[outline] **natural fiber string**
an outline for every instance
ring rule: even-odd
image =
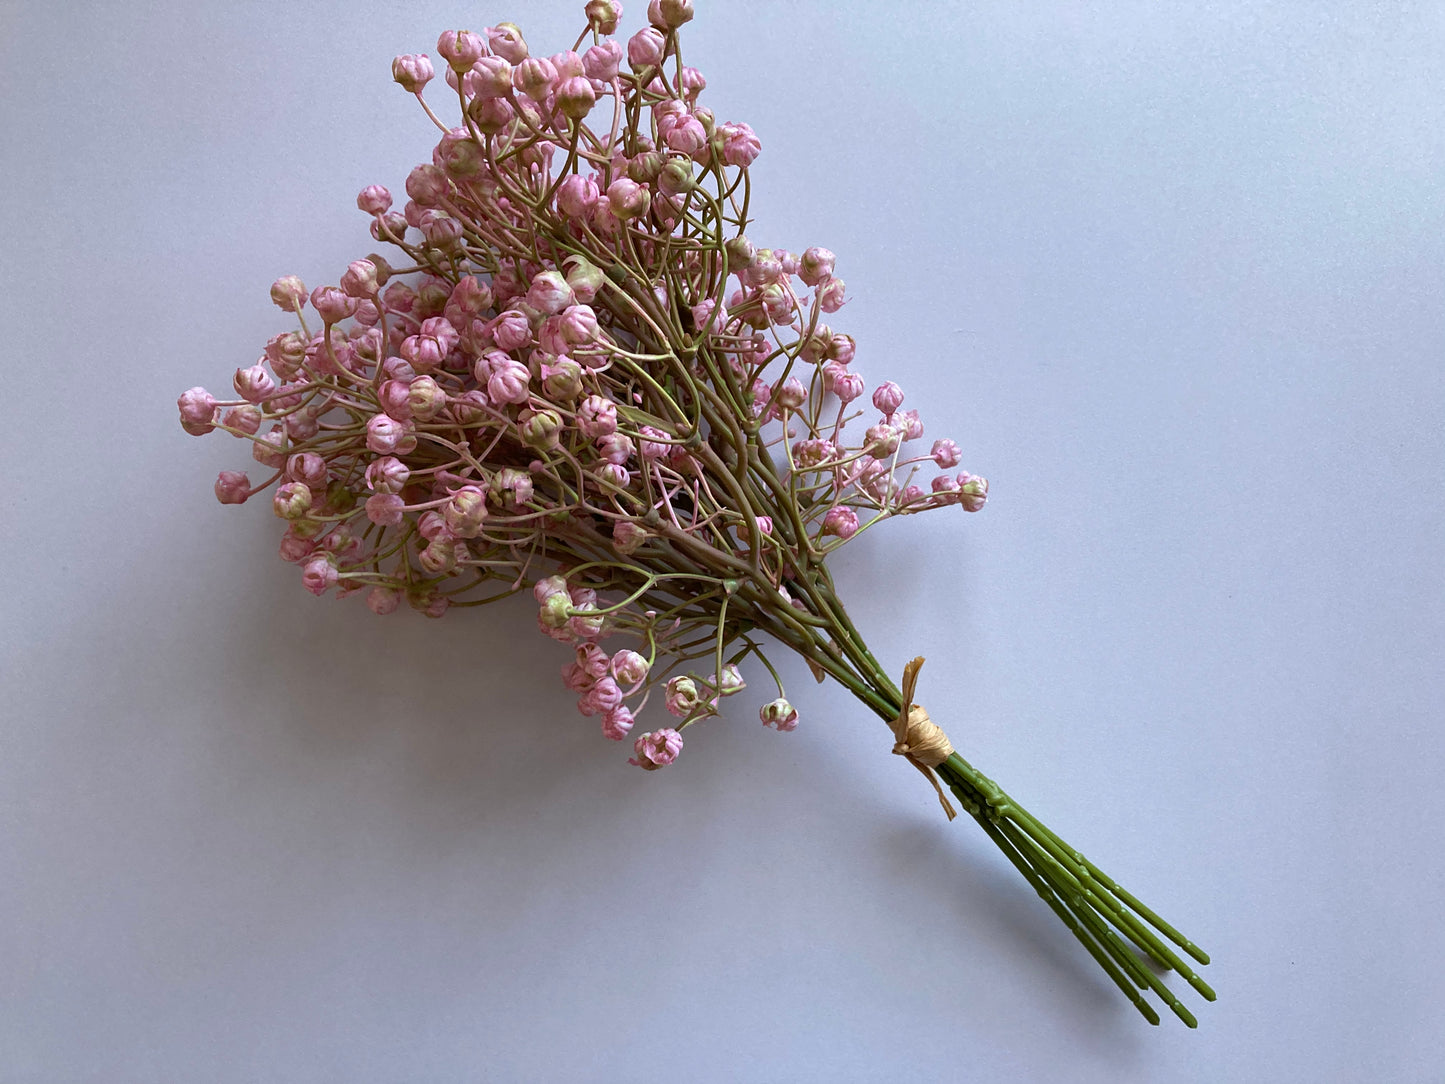
[[[918,672],[925,660],[920,656],[910,661],[905,668],[902,686],[902,703],[898,719],[892,724],[895,740],[892,753],[903,756],[919,770],[934,786],[944,811],[950,820],[956,817],[956,811],[949,801],[934,769],[953,753],[954,749],[945,732],[931,721],[924,707],[912,703]]]

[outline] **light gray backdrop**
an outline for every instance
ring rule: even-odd
[[[1445,268],[1441,5],[1401,3],[783,3],[701,0],[685,53],[710,79],[704,102],[761,133],[754,238],[780,246],[829,245],[855,298],[835,323],[857,335],[862,372],[895,380],[994,486],[989,509],[893,523],[839,561],[840,584],[888,664],[926,653],[920,694],[971,758],[1216,955],[1200,1031],[1145,1026],[970,821],[949,825],[876,718],[790,667],[803,725],[789,737],[759,727],[755,701],[700,730],[675,768],[644,776],[575,712],[555,676],[566,653],[534,633],[528,606],[431,621],[308,596],[275,551],[279,528],[266,507],[220,508],[210,494],[216,470],[249,462],[235,441],[187,438],[175,424],[175,395],[196,382],[220,389],[285,322],[265,294],[278,273],[327,282],[373,245],[351,200],[364,183],[400,184],[429,150],[431,127],[387,72],[394,52],[430,50],[440,29],[517,18],[541,52],[567,47],[581,26],[581,0],[479,3],[11,3],[0,4],[3,556],[0,758],[0,1079],[7,1081],[1440,1081],[1441,873]]]

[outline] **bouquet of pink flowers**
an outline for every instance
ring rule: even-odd
[[[883,519],[937,509],[981,510],[988,481],[959,468],[960,447],[944,438],[922,450],[923,423],[895,382],[869,388],[853,365],[855,340],[825,323],[846,301],[831,251],[760,248],[749,239],[750,167],[761,146],[748,124],[719,120],[699,101],[707,80],[684,62],[678,30],[693,17],[692,0],[651,0],[646,27],[619,43],[617,0],[590,0],[586,28],[570,50],[535,56],[515,24],[440,35],[447,107],[423,97],[436,72],[427,55],[397,56],[391,72],[441,132],[430,162],[411,170],[401,211],[385,187],[367,186],[356,201],[389,251],[353,261],[335,284],[308,290],[292,275],[274,282],[270,297],[300,325],[271,339],[257,364],[236,371],[232,401],[193,387],[178,399],[183,427],[195,436],[219,430],[248,441],[265,478],[224,470],[214,487],[221,503],[240,504],[274,486],[271,508],[287,525],[279,549],[314,595],[361,593],[379,616],[406,604],[430,616],[532,590],[539,631],[570,651],[560,677],[607,740],[631,740],[631,764],[656,771],[681,755],[685,734],[745,687],[742,666],[756,659],[777,689],[759,714],[764,725],[791,732],[800,720],[767,653],[781,647],[801,655],[818,680],[836,679],[893,729],[893,749],[928,778],[951,819],[950,795],[972,816],[1149,1021],[1159,1023],[1149,990],[1192,1027],[1196,1020],[1155,972],[1173,969],[1209,1000],[1215,995],[1174,949],[1204,964],[1208,958],[963,759],[913,698],[920,658],[895,682],[870,652],[833,588],[827,556]],[[669,723],[632,734],[648,705]]]

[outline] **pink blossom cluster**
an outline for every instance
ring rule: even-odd
[[[770,627],[774,608],[810,637],[808,582],[826,554],[882,518],[954,504],[976,512],[987,498],[987,480],[957,470],[960,448],[945,438],[917,454],[924,425],[892,381],[869,389],[854,366],[855,341],[824,323],[846,300],[831,251],[756,248],[744,234],[757,137],[746,123],[720,121],[699,100],[707,80],[680,60],[677,29],[693,17],[692,0],[652,0],[645,29],[618,41],[619,2],[590,0],[587,30],[572,50],[534,56],[515,24],[445,32],[437,42],[447,107],[425,100],[439,67],[423,53],[396,57],[391,71],[441,131],[430,161],[411,170],[400,210],[386,187],[369,185],[356,198],[374,237],[393,251],[354,260],[336,282],[309,290],[293,275],[276,280],[270,297],[300,325],[273,337],[256,363],[235,372],[231,399],[194,387],[179,397],[182,426],[194,436],[219,430],[248,442],[264,477],[223,470],[214,487],[221,503],[238,504],[272,487],[272,510],[287,523],[279,550],[313,594],[365,592],[371,610],[388,615],[403,602],[431,617],[533,587],[542,631],[575,649],[562,678],[609,739],[622,740],[654,689],[680,724],[636,737],[633,762],[650,769],[673,761],[683,745],[679,731],[744,687],[736,662],[761,650],[749,630]],[[764,724],[791,731],[798,715],[782,697],[761,709]],[[598,640],[621,632],[643,649],[605,652]],[[709,676],[671,671],[701,657],[713,660]],[[938,470],[926,487],[914,481],[921,470]]]

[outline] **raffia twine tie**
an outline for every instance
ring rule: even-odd
[[[905,667],[902,686],[902,704],[898,719],[892,724],[895,740],[892,752],[905,757],[911,763],[932,783],[944,811],[950,821],[956,817],[956,811],[947,798],[941,782],[934,769],[941,764],[955,751],[945,731],[932,722],[925,708],[912,702],[918,673],[925,660],[922,656],[913,658]]]

